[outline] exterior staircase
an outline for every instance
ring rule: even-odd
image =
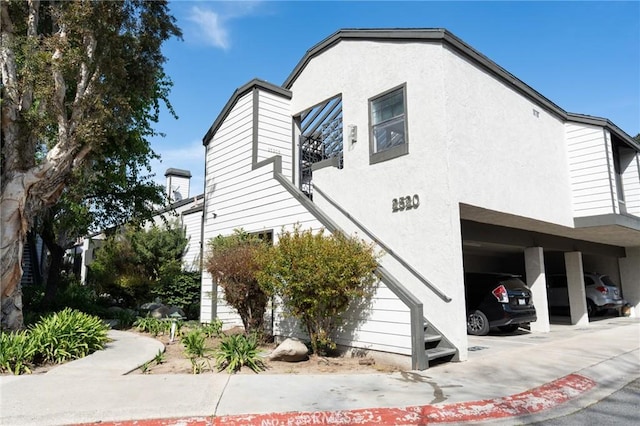
[[[445,362],[451,361],[453,357],[457,354],[457,350],[425,319],[423,324],[424,336],[424,348],[428,366]]]

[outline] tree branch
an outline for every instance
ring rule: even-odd
[[[2,175],[2,188],[4,189],[8,180],[10,180],[12,174],[19,168],[20,160],[19,150],[14,148],[18,143],[17,139],[19,134],[18,124],[19,110],[19,94],[17,78],[17,71],[14,53],[12,49],[14,37],[13,35],[14,27],[9,14],[7,0],[1,0],[0,7],[0,21],[1,33],[0,54],[3,96],[2,103],[2,115],[1,124],[3,144],[7,146],[3,147],[4,161]]]
[[[63,56],[62,46],[67,42],[67,36],[64,23],[60,28],[58,34],[58,44],[52,56],[52,70],[54,85],[53,106],[56,112],[58,127],[58,144],[65,145],[68,138],[68,123],[66,113],[65,104],[66,84],[60,67],[60,63]]]

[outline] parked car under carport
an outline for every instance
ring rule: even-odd
[[[537,320],[536,312],[533,302],[531,291],[521,279],[516,275],[501,273],[465,273],[465,290],[467,314],[467,333],[471,335],[485,335],[489,333],[490,329],[496,327],[503,332],[512,332],[523,326]]]
[[[621,296],[618,286],[611,280],[609,276],[597,273],[587,272],[584,276],[585,293],[586,297],[587,311],[589,317],[596,315],[609,309],[619,309],[627,303]],[[565,274],[552,274],[547,276],[547,295],[549,308],[553,310],[569,309],[569,299],[567,277]]]

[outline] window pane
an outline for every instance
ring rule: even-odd
[[[404,115],[395,119],[373,127],[373,130],[375,142],[375,152],[380,152],[395,146],[405,143]]]
[[[373,101],[372,106],[372,120],[374,125],[378,124],[382,122],[404,114],[404,107],[403,90],[398,90]]]

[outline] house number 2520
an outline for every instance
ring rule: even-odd
[[[412,196],[405,196],[392,199],[392,212],[395,212],[408,210],[418,208],[420,204],[419,196],[416,194]]]

